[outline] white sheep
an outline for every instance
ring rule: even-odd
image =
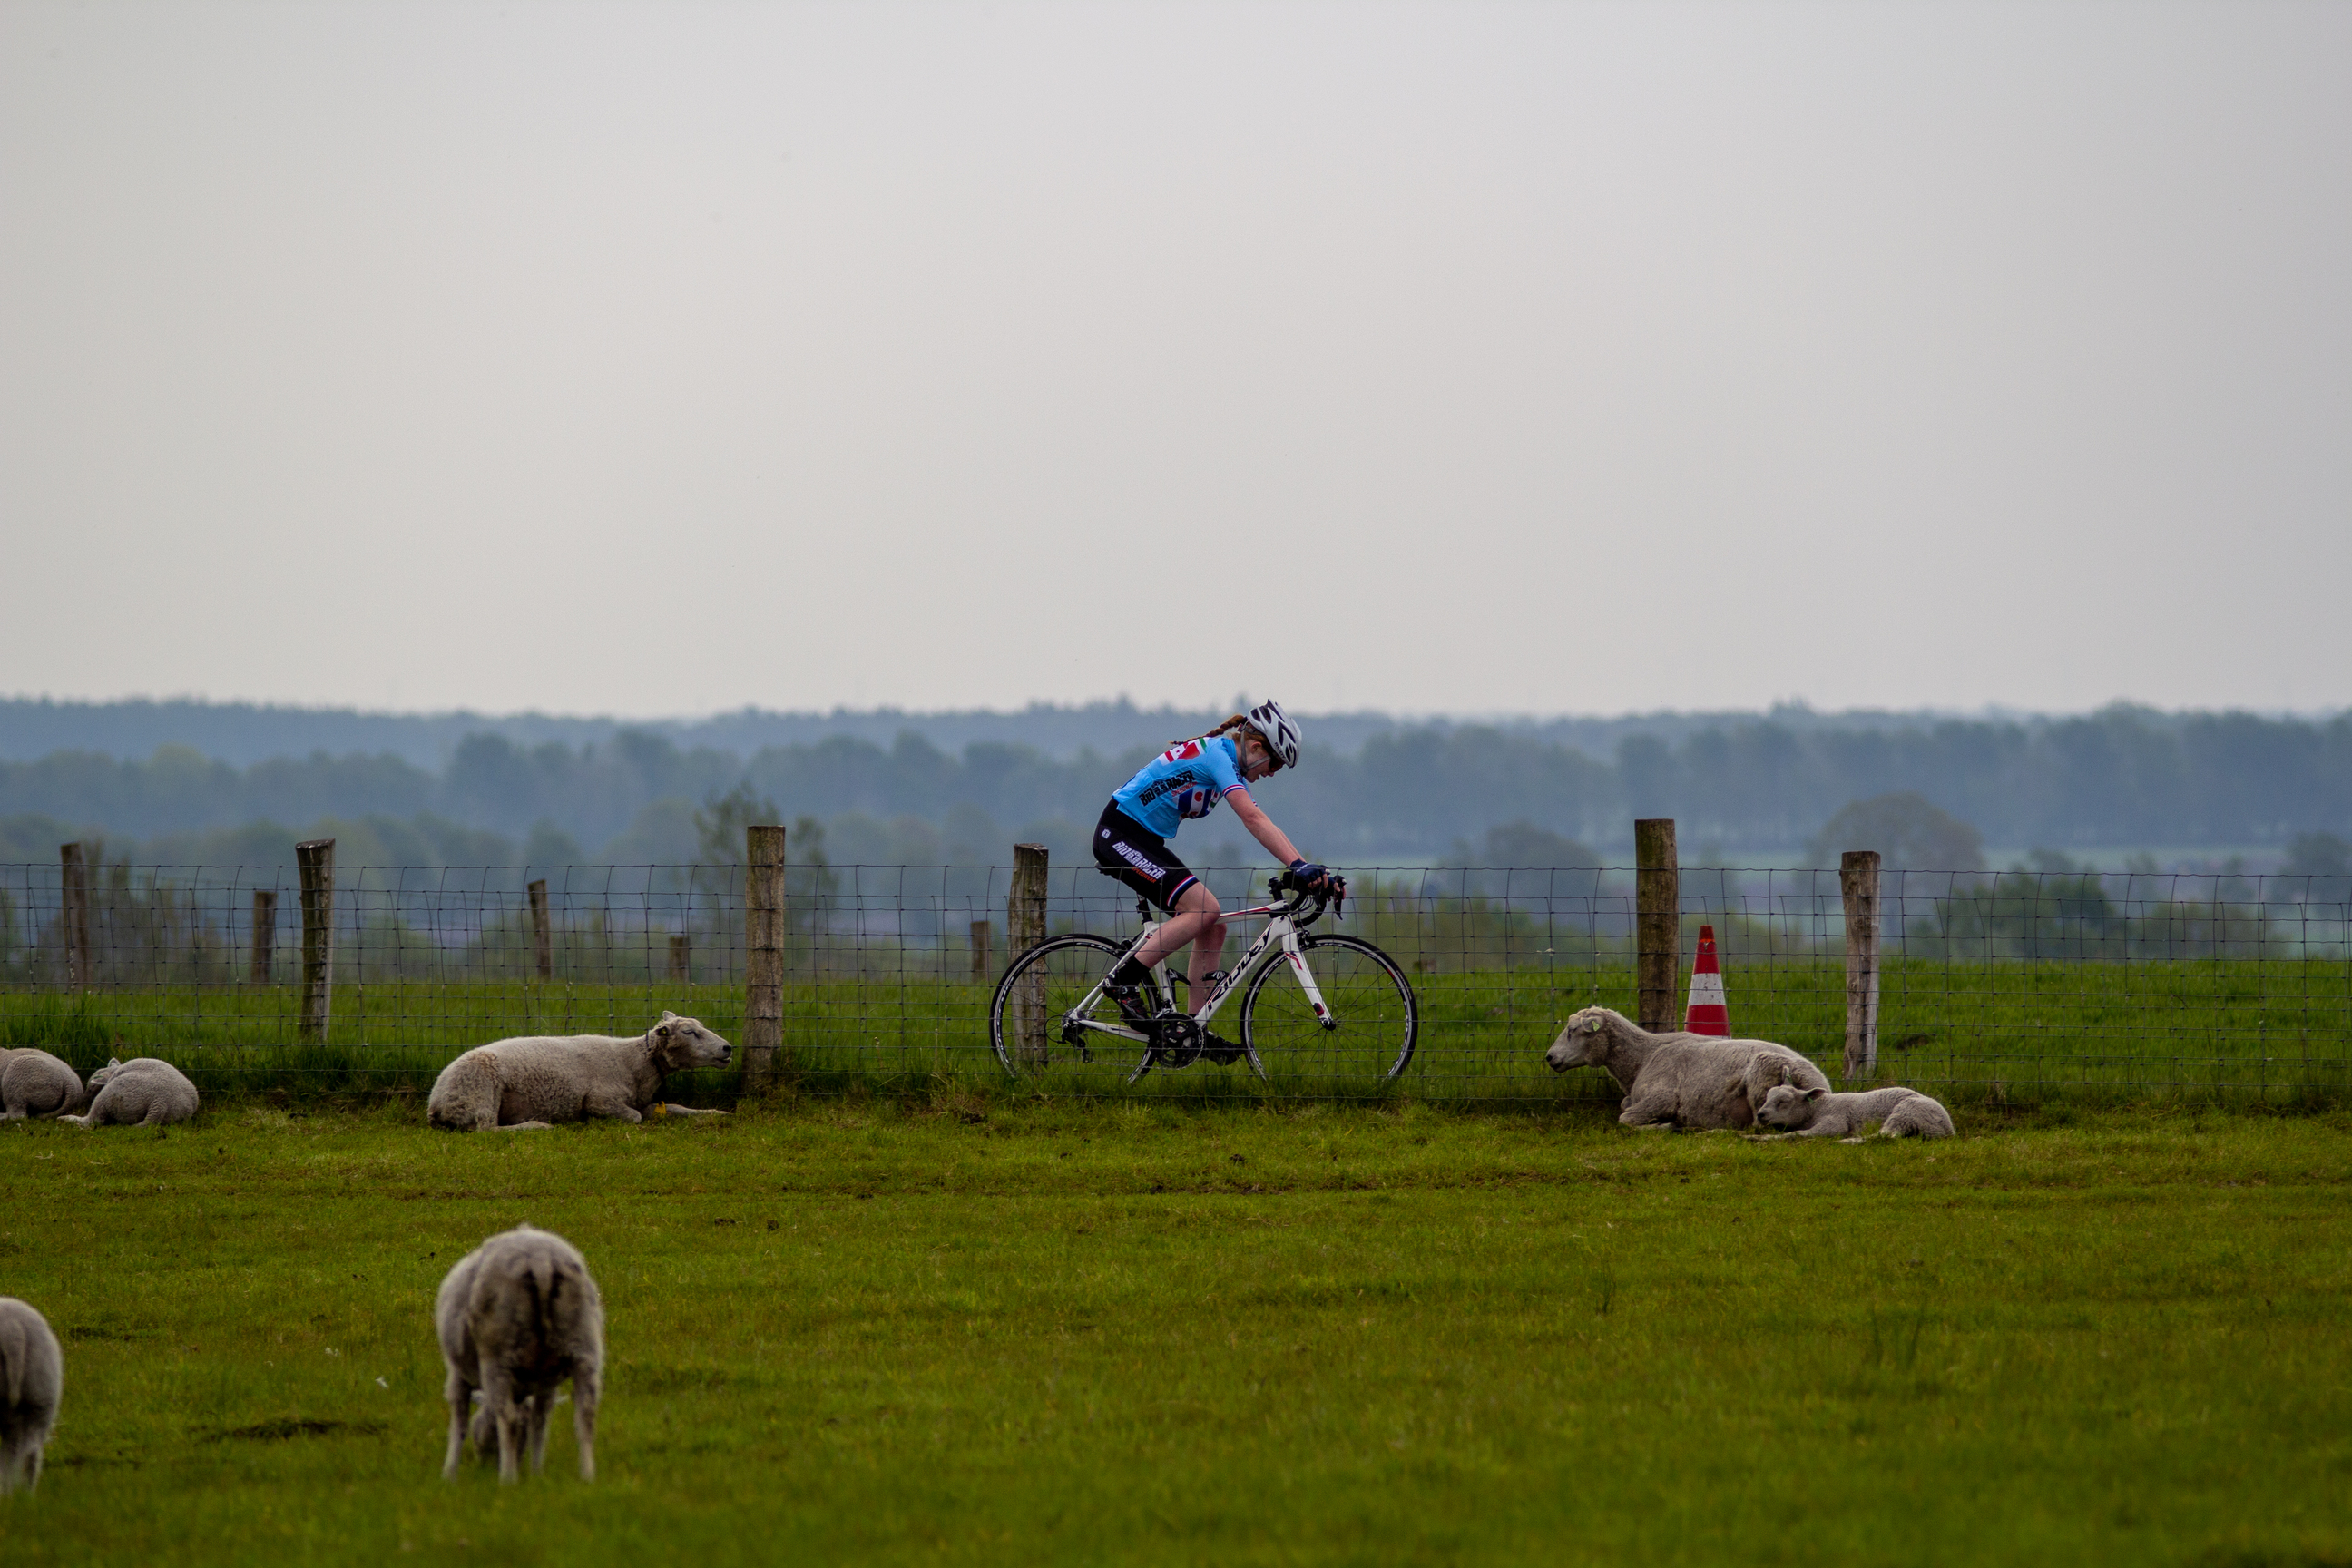
[[[69,1063],[38,1047],[0,1047],[0,1121],[55,1116],[79,1111],[87,1104],[83,1082]]]
[[[13,1491],[21,1479],[28,1490],[37,1488],[45,1446],[53,1430],[63,1385],[62,1357],[58,1342],[41,1313],[22,1300],[0,1296],[0,1495]]]
[[[1619,1121],[1633,1127],[1721,1129],[1748,1127],[1770,1087],[1786,1082],[1828,1088],[1828,1079],[1812,1062],[1790,1047],[1760,1039],[1701,1036],[1682,1032],[1652,1035],[1613,1010],[1597,1005],[1584,1008],[1569,1020],[1546,1054],[1555,1072],[1584,1065],[1603,1068],[1627,1092]]]
[[[667,1072],[724,1066],[731,1059],[731,1045],[696,1020],[664,1011],[660,1022],[642,1037],[533,1037],[505,1039],[467,1051],[449,1063],[436,1078],[428,1099],[428,1121],[435,1127],[460,1131],[538,1129],[593,1116],[638,1122],[646,1115],[704,1116],[726,1113],[662,1103],[659,1097]]]
[[[1954,1136],[1955,1129],[1948,1110],[1937,1100],[1906,1088],[1892,1087],[1865,1091],[1830,1093],[1825,1089],[1781,1085],[1769,1089],[1758,1110],[1758,1123],[1794,1131],[1752,1135],[1763,1139],[1839,1137],[1847,1143],[1864,1142],[1863,1128],[1878,1122],[1880,1138]]]
[[[126,1063],[115,1058],[90,1075],[87,1087],[91,1096],[84,1114],[61,1116],[57,1119],[89,1128],[110,1125],[161,1125],[191,1120],[199,1109],[199,1096],[194,1085],[180,1069],[158,1058],[141,1058]]]
[[[594,1477],[593,1439],[604,1355],[604,1321],[599,1291],[580,1252],[561,1237],[525,1225],[490,1238],[454,1265],[439,1289],[436,1307],[436,1331],[448,1373],[445,1390],[451,1415],[444,1478],[456,1476],[469,1423],[477,1451],[486,1458],[495,1431],[502,1482],[517,1480],[526,1449],[534,1475],[542,1472],[549,1420],[559,1384],[571,1380],[582,1479]],[[472,1413],[473,1397],[478,1389],[483,1397],[480,1411]]]

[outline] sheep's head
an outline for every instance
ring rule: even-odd
[[[121,1068],[122,1064],[119,1058],[111,1058],[104,1068],[94,1070],[85,1080],[85,1088],[92,1094]]]
[[[1606,1007],[1586,1007],[1569,1019],[1547,1052],[1547,1064],[1557,1072],[1581,1066],[1606,1066],[1611,1013]]]
[[[656,1063],[666,1071],[726,1066],[731,1059],[731,1044],[693,1018],[681,1017],[667,1010],[651,1032]]]
[[[1756,1112],[1759,1123],[1781,1128],[1803,1128],[1811,1123],[1821,1101],[1830,1092],[1822,1087],[1803,1088],[1784,1082],[1770,1089]]]

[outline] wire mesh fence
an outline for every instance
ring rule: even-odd
[[[165,1057],[210,1091],[420,1093],[457,1051],[510,1035],[643,1032],[667,1007],[735,1037],[745,1017],[745,877],[740,866],[343,868],[310,918],[333,936],[310,960],[331,982],[320,1026],[306,1026],[302,891],[294,868],[107,865],[0,865],[0,1045],[46,1047],[87,1070],[114,1054]],[[2352,1090],[2352,879],[2233,874],[1886,871],[1882,885],[1878,1077],[1973,1103],[2089,1096],[2338,1102]],[[1550,1074],[1542,1055],[1563,1017],[1591,1002],[1634,1014],[1635,879],[1633,869],[1354,868],[1349,902],[1313,929],[1377,943],[1410,975],[1421,1015],[1417,1051],[1393,1085],[1267,1065],[1268,1079],[1207,1063],[1146,1078],[1135,1094],[1342,1097],[1377,1093],[1520,1103],[1616,1095],[1595,1073]],[[989,1045],[989,1003],[1005,964],[1013,867],[802,866],[785,873],[782,1072],[808,1088],[1005,1076]],[[1781,1040],[1838,1074],[1846,1035],[1845,917],[1835,870],[1682,868],[1683,973],[1701,923],[1714,926],[1735,1033]],[[1045,880],[1046,929],[1131,937],[1140,925],[1134,896],[1088,868],[1052,867]],[[1265,900],[1264,873],[1232,868],[1202,873],[1227,909]],[[723,1096],[735,1085],[717,1077],[685,1089]],[[1227,956],[1238,956],[1253,932],[1239,921]]]

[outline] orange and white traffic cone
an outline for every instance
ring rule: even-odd
[[[1727,1012],[1712,925],[1707,923],[1701,928],[1689,989],[1685,1028],[1688,1033],[1729,1037]]]

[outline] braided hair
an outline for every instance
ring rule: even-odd
[[[1248,725],[1248,716],[1244,713],[1234,713],[1207,732],[1171,743],[1170,750],[1195,742],[1225,736]]]

